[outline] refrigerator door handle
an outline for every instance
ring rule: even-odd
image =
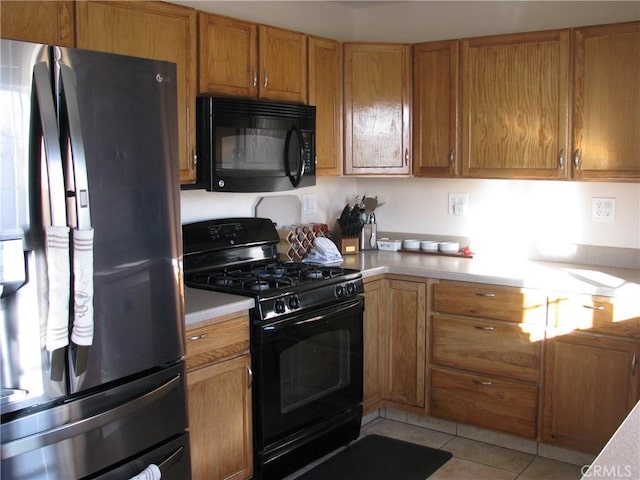
[[[80,113],[74,73],[70,67],[58,61],[62,98],[67,116],[69,135],[69,149],[73,167],[74,191],[68,192],[68,196],[75,197],[76,221],[76,229],[81,230],[91,229],[91,221],[89,201],[89,191],[85,150],[80,118]],[[55,58],[60,59],[61,55],[58,51]]]
[[[177,375],[166,383],[130,401],[110,410],[35,434],[7,442],[2,444],[1,459],[4,460],[10,458],[66,440],[125,418],[139,411],[180,387],[182,380],[181,375]]]
[[[67,226],[66,205],[66,197],[64,185],[63,164],[59,141],[59,132],[54,101],[54,97],[51,84],[49,67],[46,63],[42,62],[34,65],[33,71],[34,89],[38,107],[47,167],[50,209],[52,226]]]
[[[93,291],[93,246],[94,232],[91,226],[91,218],[89,200],[89,189],[87,167],[79,104],[74,71],[62,61],[62,52],[60,47],[54,47],[56,60],[59,70],[59,80],[62,106],[66,115],[64,134],[68,134],[68,154],[73,171],[67,173],[73,176],[73,188],[67,195],[75,200],[75,229],[73,233],[73,272],[74,276],[73,323],[71,341],[79,347],[74,358],[74,370],[77,377],[81,375],[87,370],[87,361],[86,348],[93,344],[94,328]]]

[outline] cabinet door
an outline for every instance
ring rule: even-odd
[[[389,280],[387,296],[388,300],[387,343],[388,354],[385,393],[386,398],[397,403],[411,406],[424,407],[425,403],[426,337],[425,333],[426,319],[426,283],[395,280]]]
[[[418,44],[413,46],[413,175],[419,177],[447,177],[460,175],[458,142],[459,120],[459,71],[458,67],[459,57],[459,41],[446,41]]]
[[[257,25],[235,19],[217,16],[199,12],[198,16],[199,24],[199,94],[219,94],[236,96],[253,97],[257,96],[258,75],[257,54]]]
[[[573,122],[574,128],[574,146],[573,159],[574,177],[579,179],[640,181],[640,142],[637,137],[640,129],[640,22],[584,28],[575,31],[575,96]]]
[[[246,355],[234,359],[210,365],[187,373],[192,472],[193,480],[245,479],[251,478],[253,471],[250,369],[250,357]]]
[[[259,25],[259,58],[260,72],[259,97],[267,99],[307,103],[307,37],[301,33],[268,26]]]
[[[194,146],[195,97],[196,85],[195,81],[196,63],[196,15],[195,10],[160,2],[88,2],[82,1],[76,3],[76,37],[78,47],[88,49],[174,62],[177,66],[177,88],[180,183],[191,183],[195,181]]]
[[[463,40],[462,45],[462,76],[463,80],[462,107],[463,176],[493,178],[536,178],[563,179],[567,177],[569,152],[568,131],[569,69],[569,31],[564,30],[488,37]]]
[[[359,175],[376,174],[397,174],[408,175],[411,170],[410,162],[411,150],[410,114],[411,96],[411,47],[407,45],[393,44],[344,44],[344,55],[345,174]]]
[[[342,53],[341,44],[337,41],[313,37],[309,37],[309,104],[316,106],[316,174],[320,176],[340,176],[342,172]]]
[[[576,333],[557,337],[548,341],[546,351],[546,363],[542,434],[543,441],[590,453],[597,453],[605,444],[637,401],[639,380],[636,364],[639,352],[638,342],[595,335]]]
[[[382,325],[384,321],[383,290],[383,280],[377,280],[365,283],[365,291],[364,296],[365,300],[364,323],[364,382],[363,409],[365,415],[379,407],[382,399],[382,350]]]
[[[1,4],[0,31],[2,38],[6,38],[37,43],[73,47],[75,42],[74,35],[74,9],[72,1],[23,1],[3,0]]]

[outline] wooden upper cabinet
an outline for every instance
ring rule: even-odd
[[[70,47],[75,46],[74,29],[74,7],[72,1],[23,1],[3,0],[0,5],[0,33],[3,38],[7,38],[24,41]]]
[[[569,103],[569,30],[555,30],[542,32],[474,38],[462,40],[462,109],[463,177],[501,178],[560,179],[567,178],[569,154],[569,132],[568,125]]]
[[[199,12],[199,93],[259,98],[300,103],[307,103],[307,36],[301,33]]]
[[[174,62],[177,67],[177,91],[179,155],[180,179],[181,183],[191,183],[195,181],[195,166],[194,162],[195,130],[196,54],[196,10],[166,3],[141,1],[134,2],[94,1],[77,1],[76,6],[76,35],[77,47],[82,48]]]
[[[259,61],[260,81],[259,94],[260,98],[303,103],[307,103],[307,38],[305,34],[268,26],[259,25]]]
[[[253,97],[257,96],[258,88],[257,39],[257,25],[249,22],[199,12],[199,94],[218,94],[236,96]]]
[[[413,175],[419,177],[448,177],[460,175],[459,150],[458,139],[459,133],[459,40],[423,43],[413,45]]]
[[[575,74],[573,126],[574,139],[573,166],[573,178],[589,180],[640,181],[640,141],[638,137],[640,130],[640,22],[628,23],[576,29],[574,33],[575,47]]]
[[[345,174],[360,175],[386,175],[391,174],[408,175],[411,171],[411,46],[402,44],[385,44],[349,43],[344,45],[344,94]]]
[[[316,174],[320,176],[340,176],[342,172],[342,50],[340,42],[309,36],[308,51],[309,74],[308,78],[309,88],[309,104],[316,106]]]

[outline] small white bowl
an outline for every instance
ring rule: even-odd
[[[440,242],[438,245],[438,249],[440,252],[447,253],[458,253],[459,249],[460,249],[459,244],[458,242]]]
[[[438,246],[439,242],[435,241],[431,241],[425,240],[427,241],[421,241],[420,244],[420,248],[422,251],[431,252],[437,252],[438,250]]]
[[[403,248],[407,250],[419,250],[420,248],[420,240],[406,239],[403,242]]]

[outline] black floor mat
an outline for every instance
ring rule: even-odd
[[[452,457],[452,453],[378,435],[367,435],[337,454],[300,476],[297,480],[424,480]]]

